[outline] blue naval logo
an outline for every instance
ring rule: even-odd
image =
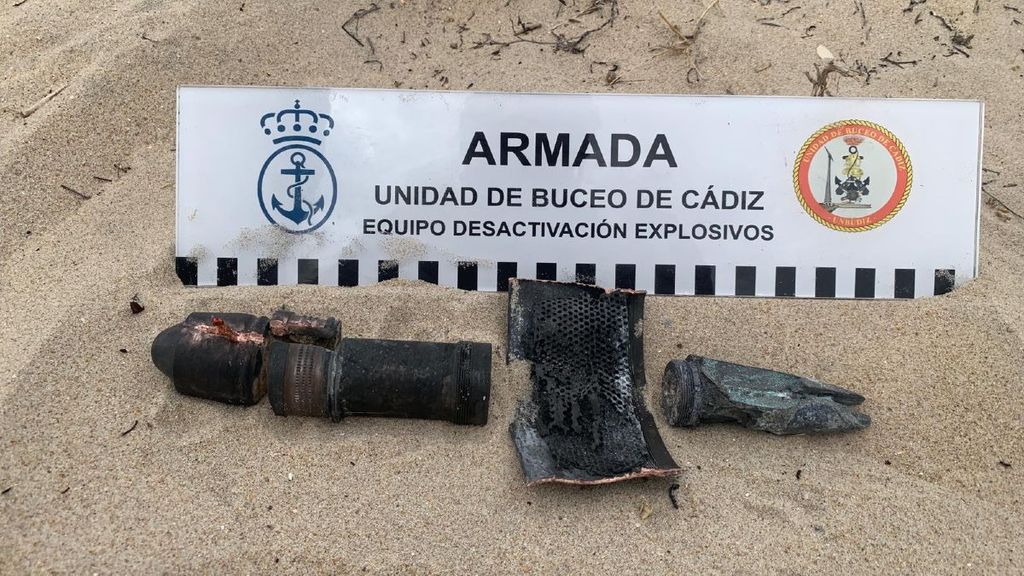
[[[269,221],[290,233],[299,234],[311,232],[322,226],[330,217],[336,205],[338,192],[337,179],[331,164],[318,148],[334,128],[334,121],[329,115],[302,108],[299,100],[295,100],[294,107],[265,114],[259,123],[265,134],[273,137],[272,143],[279,146],[266,160],[260,172],[258,184],[258,197],[261,209]]]

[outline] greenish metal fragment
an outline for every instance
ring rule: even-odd
[[[670,424],[677,426],[692,426],[712,422],[735,422],[750,428],[782,435],[793,434],[845,432],[867,428],[871,418],[853,408],[864,402],[864,397],[852,391],[792,374],[690,355],[687,359],[669,362],[664,375],[662,405]]]

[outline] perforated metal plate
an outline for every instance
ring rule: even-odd
[[[529,483],[560,482],[585,484],[610,482],[641,476],[666,476],[680,471],[666,450],[642,396],[644,381],[643,350],[643,292],[609,291],[591,286],[515,279],[511,287],[509,315],[509,358],[531,361],[532,397],[521,403],[510,429]]]

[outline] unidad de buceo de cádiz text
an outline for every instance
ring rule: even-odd
[[[548,209],[620,209],[669,210],[680,207],[687,210],[763,211],[764,191],[748,190],[717,190],[711,185],[706,191],[689,190],[679,193],[666,189],[653,190],[639,189],[631,196],[621,189],[604,189],[534,188],[524,192],[521,188],[488,187],[483,194],[472,187],[388,186],[376,185],[375,200],[381,206],[422,206],[461,207],[485,205],[489,207],[526,207]],[[688,225],[674,222],[638,222],[630,224],[606,221],[562,221],[502,219],[496,220],[456,220],[401,218],[363,219],[363,235],[434,236],[503,237],[570,238],[607,238],[724,240],[771,241],[774,237],[773,225],[702,223]]]

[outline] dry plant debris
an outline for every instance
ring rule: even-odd
[[[689,60],[689,67],[686,78],[688,83],[700,82],[701,78],[699,67],[699,52],[697,43],[706,20],[707,13],[718,4],[720,0],[713,0],[702,12],[694,24],[692,32],[688,34],[684,33],[680,27],[672,22],[661,11],[657,13],[677,38],[672,44],[656,47],[655,51],[661,56],[687,56]]]

